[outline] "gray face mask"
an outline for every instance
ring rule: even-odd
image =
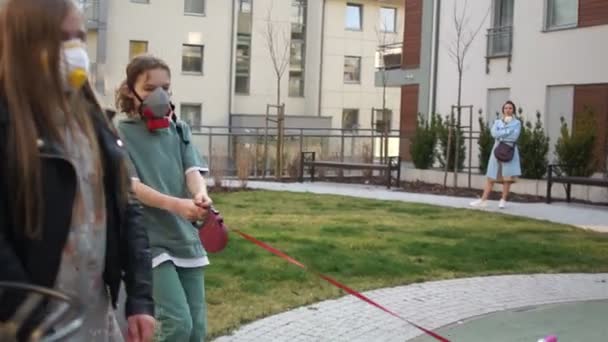
[[[143,119],[145,120],[149,130],[152,131],[169,127],[170,123],[169,116],[171,115],[172,109],[169,95],[163,88],[158,87],[146,97],[143,101],[140,96],[134,91],[132,91],[141,103],[140,109],[139,111]]]

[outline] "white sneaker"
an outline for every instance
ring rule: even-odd
[[[501,209],[505,209],[506,205],[506,201],[503,199],[502,198],[499,202],[498,208]]]
[[[487,202],[485,200],[479,199],[470,203],[470,206],[480,208],[485,208],[487,206]]]

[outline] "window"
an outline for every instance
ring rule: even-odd
[[[361,57],[346,56],[344,62],[344,83],[360,83],[361,79]]]
[[[346,15],[346,29],[353,30],[362,31],[362,14],[363,6],[358,4],[347,4]]]
[[[342,127],[344,130],[351,131],[356,131],[359,127],[359,110],[357,109],[343,109],[342,120]]]
[[[578,0],[547,0],[546,12],[546,30],[572,27],[576,27],[578,23]]]
[[[512,26],[513,22],[513,0],[495,0],[494,4],[493,27],[499,27]]]
[[[305,44],[306,22],[306,14],[307,0],[292,0],[291,11],[291,34],[290,57],[289,82],[289,96],[296,97],[304,96],[304,81],[305,59],[305,54],[306,48]]]
[[[241,13],[251,13],[252,9],[252,0],[240,0],[239,7],[240,14]]]
[[[375,113],[375,124],[376,132],[379,133],[384,133],[385,128],[385,126],[390,133],[391,128],[392,110],[388,109],[383,110],[381,109],[374,109]]]
[[[203,15],[205,14],[205,0],[184,0],[184,11],[186,14]]]
[[[148,51],[148,42],[146,41],[131,40],[130,42],[129,40],[129,60],[132,60],[133,58],[143,54],[146,54]]]
[[[131,0],[132,3],[138,3],[145,4],[149,4],[149,0]]]
[[[237,28],[236,70],[235,77],[235,93],[240,94],[249,94],[250,90],[251,57],[252,37],[251,39],[252,27],[252,0],[239,0],[239,8]]]
[[[382,7],[380,10],[380,27],[381,31],[386,32],[396,32],[397,10],[394,8],[390,8]]]
[[[180,117],[182,121],[186,122],[193,132],[200,132],[202,123],[202,104],[181,104],[180,113]]]
[[[494,0],[493,15],[493,26],[488,30],[487,55],[489,57],[499,57],[510,56],[512,51],[513,27],[513,0]]]
[[[247,34],[238,34],[237,39],[236,66],[235,92],[241,94],[248,94],[249,90],[251,49],[251,36]]]
[[[182,52],[182,71],[190,73],[203,73],[203,56],[204,46],[200,45],[190,45],[184,44]]]
[[[504,103],[510,99],[510,88],[497,88],[495,89],[488,89],[487,96],[486,121],[491,125],[497,117],[499,117],[502,111],[502,107]]]

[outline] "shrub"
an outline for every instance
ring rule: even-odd
[[[494,140],[491,134],[491,122],[486,122],[480,112],[479,120],[480,133],[478,143],[479,151],[478,155],[479,161],[479,169],[482,174],[485,174],[487,171],[488,164],[493,148],[494,144]]]
[[[563,165],[563,171],[570,176],[582,176],[586,177],[590,176],[594,173],[596,165],[594,151],[596,136],[596,127],[593,113],[588,107],[580,114],[575,116],[575,122],[573,131],[569,132],[568,126],[563,117],[561,119],[561,134],[557,141],[555,148],[555,153],[559,164]]]
[[[520,158],[523,178],[540,179],[545,175],[548,163],[549,139],[542,125],[541,115],[538,111],[536,114],[536,120],[535,124],[522,118],[522,129],[518,143],[520,154]]]
[[[447,162],[448,166],[448,170],[454,170],[456,145],[457,138],[459,141],[459,148],[458,169],[459,171],[463,169],[466,156],[466,150],[464,132],[460,129],[454,127],[450,150],[450,157]],[[449,130],[450,123],[448,125],[449,117],[447,117],[444,121],[440,116],[437,116],[437,135],[439,143],[439,151],[437,154],[438,161],[443,169],[446,165]],[[451,125],[455,127],[455,120],[451,119]]]
[[[251,173],[251,166],[253,163],[254,156],[252,154],[248,146],[244,144],[239,144],[237,147],[236,169],[237,173],[237,178],[239,179],[241,187],[246,188],[248,180]]]
[[[435,147],[437,139],[437,115],[435,114],[430,115],[430,120],[425,120],[419,113],[417,121],[417,126],[416,131],[410,145],[410,154],[415,167],[419,169],[427,169],[433,166],[435,159]]]

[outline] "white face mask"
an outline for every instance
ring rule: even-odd
[[[81,88],[86,82],[88,80],[90,63],[89,57],[84,43],[79,39],[73,39],[63,43],[62,50],[62,54],[61,71],[64,79],[66,90],[76,90]]]

